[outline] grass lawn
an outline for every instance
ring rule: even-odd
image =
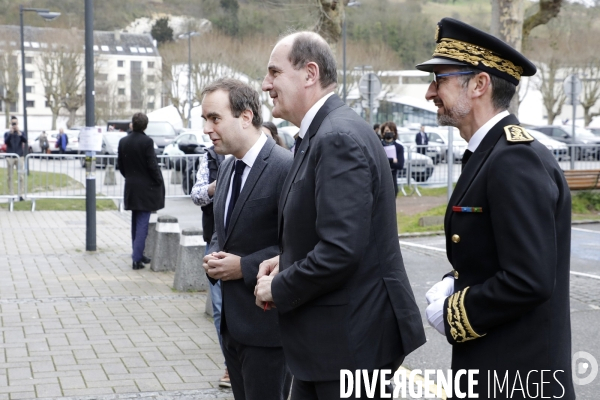
[[[85,199],[40,199],[36,201],[36,211],[85,211],[86,209]],[[96,199],[96,211],[109,211],[118,209],[113,200],[106,199]],[[32,201],[24,201],[18,202],[14,202],[14,211],[31,211]],[[0,203],[0,209],[8,209],[9,205],[8,203]]]
[[[31,171],[27,178],[27,193],[36,193],[55,190],[62,188],[70,188],[75,189],[84,187],[83,185],[65,174],[61,173]],[[0,168],[0,194],[8,194],[7,169],[5,168]],[[13,189],[15,194],[17,195],[18,175],[13,169]]]
[[[427,216],[442,216],[445,214],[446,204],[441,206],[435,207],[421,213],[413,215],[407,215],[399,213],[397,215],[398,229],[400,234],[401,233],[426,232],[433,231],[443,230],[443,224],[430,226],[424,226],[422,227],[418,225],[419,218]]]

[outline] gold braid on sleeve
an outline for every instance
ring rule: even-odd
[[[464,304],[464,299],[469,287],[466,288],[451,295],[448,301],[447,314],[447,321],[450,327],[450,333],[453,339],[458,343],[462,343],[471,340],[479,338],[486,335],[476,333],[472,327],[467,316]]]

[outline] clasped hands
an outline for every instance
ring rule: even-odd
[[[443,280],[435,284],[426,294],[426,298],[429,306],[426,309],[426,316],[429,324],[441,334],[445,336],[446,334],[443,319],[443,307],[446,298],[454,292],[454,277],[445,277]]]
[[[203,259],[203,267],[210,278],[217,280],[227,281],[232,280],[242,279],[243,277],[241,268],[240,257],[226,252],[215,252],[206,255]]]
[[[271,289],[272,278],[279,273],[279,255],[270,259],[263,261],[259,266],[259,271],[257,275],[257,284],[255,288],[254,294],[256,298],[256,305],[264,310],[269,310],[274,307]]]

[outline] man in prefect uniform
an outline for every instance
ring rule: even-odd
[[[521,127],[517,118],[506,111],[521,77],[535,75],[536,67],[521,54],[497,38],[456,20],[445,18],[438,23],[436,37],[437,46],[432,59],[416,66],[421,70],[435,74],[426,95],[438,108],[438,122],[442,125],[456,126],[469,145],[463,160],[463,171],[449,202],[445,217],[447,256],[454,270],[427,293],[428,306],[426,313],[430,324],[446,337],[452,346],[452,370],[479,370],[474,391],[481,398],[575,398],[571,372],[571,339],[569,293],[571,198],[563,173],[552,154]],[[458,389],[465,393],[467,380],[465,376]]]

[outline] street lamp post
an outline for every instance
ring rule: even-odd
[[[200,35],[200,33],[195,31],[191,31],[184,34],[181,34],[177,37],[182,38],[187,37],[188,41],[188,128],[191,128],[191,117],[192,101],[191,78],[191,37],[194,36]]]
[[[343,46],[343,100],[346,104],[347,91],[346,80],[346,17],[344,12],[342,28]],[[346,7],[358,7],[361,3],[357,1],[350,1]]]
[[[28,134],[27,113],[26,86],[25,56],[24,43],[24,33],[23,12],[35,12],[47,21],[53,20],[60,16],[61,14],[57,12],[51,12],[47,9],[31,8],[26,8],[21,5],[19,6],[20,20],[21,58],[22,89],[23,103],[23,128],[25,133]],[[26,146],[25,151],[26,153],[28,146]]]

